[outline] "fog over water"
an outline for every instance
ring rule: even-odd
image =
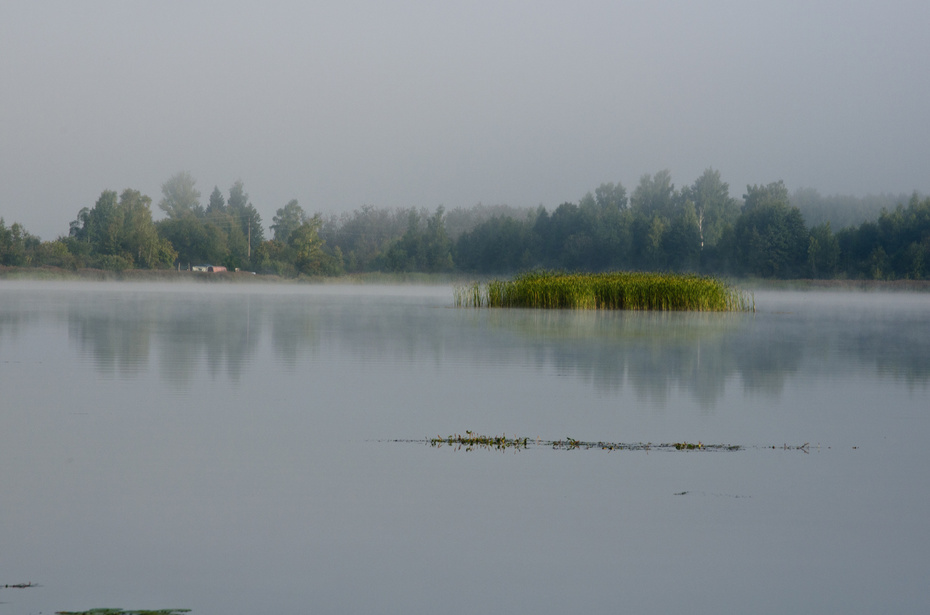
[[[809,185],[824,194],[929,193],[927,161],[930,157],[930,80],[926,79],[930,6],[925,2],[638,2],[338,2],[68,2],[0,2],[0,216],[47,240],[68,232],[68,222],[106,190],[138,189],[158,203],[161,184],[180,169],[192,172],[203,195],[241,179],[267,226],[276,210],[295,197],[307,212],[333,213],[362,207],[470,207],[478,203],[557,207],[609,180],[633,188],[641,175],[668,168],[677,186],[693,182],[707,166],[717,168],[737,199],[748,185],[784,180],[790,189]]]

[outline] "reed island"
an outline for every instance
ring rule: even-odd
[[[717,278],[688,274],[655,273],[645,272],[571,273],[537,271],[521,274],[507,281],[496,280],[457,287],[454,292],[454,304],[459,307],[574,309],[691,311],[754,311],[754,300],[752,296]]]

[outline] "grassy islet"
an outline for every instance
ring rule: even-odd
[[[701,311],[754,311],[754,302],[751,296],[716,278],[691,274],[652,273],[646,272],[571,273],[538,271],[521,274],[510,280],[492,280],[484,284],[478,283],[457,287],[454,294],[455,305],[459,307],[497,307],[559,309]]]

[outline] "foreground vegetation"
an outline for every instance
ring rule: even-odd
[[[55,615],[180,615],[183,613],[189,613],[191,609],[170,609],[148,610],[127,610],[116,608],[95,608],[85,611],[76,612],[70,611],[58,611]]]
[[[695,311],[754,311],[754,305],[750,296],[715,278],[690,275],[632,272],[619,272],[599,274],[570,274],[547,272],[530,272],[508,281],[493,280],[483,285],[479,283],[457,288],[455,292],[455,305],[462,307],[517,307],[559,309],[581,309]]]
[[[0,266],[55,267],[68,270],[95,269],[110,271],[185,269],[206,264],[282,277],[337,276],[349,273],[405,273],[503,275],[537,269],[597,272],[626,270],[692,273],[771,279],[930,280],[930,199],[915,194],[864,198],[824,197],[806,188],[790,194],[783,182],[747,186],[741,200],[733,197],[718,171],[709,168],[691,184],[676,188],[668,171],[644,175],[630,195],[621,183],[604,183],[575,202],[565,202],[552,209],[478,205],[469,209],[379,209],[366,205],[351,213],[326,218],[320,213],[309,215],[294,199],[278,209],[267,232],[241,181],[235,182],[225,195],[215,186],[205,206],[191,174],[178,173],[162,185],[163,198],[156,204],[164,218],[153,219],[152,199],[136,190],[103,191],[93,206],[81,208],[63,236],[44,242],[17,223],[8,226],[0,216]]]
[[[557,440],[543,440],[538,438],[497,436],[486,436],[469,431],[464,434],[455,434],[444,437],[429,438],[426,442],[433,447],[451,446],[457,450],[471,451],[477,449],[504,451],[526,449],[535,446],[547,447],[558,450],[580,450],[597,449],[611,451],[619,450],[636,451],[737,451],[746,449],[746,446],[726,444],[704,444],[700,442],[645,443],[643,442],[631,443],[596,441],[583,441],[569,437]],[[801,445],[786,445],[751,447],[758,448],[802,451],[809,452],[811,444],[805,443]]]

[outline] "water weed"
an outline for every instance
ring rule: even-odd
[[[190,609],[170,609],[148,610],[127,610],[116,608],[96,608],[85,611],[58,611],[55,615],[178,615],[190,612]]]
[[[597,441],[585,441],[568,437],[557,440],[544,440],[539,438],[496,436],[485,436],[466,430],[465,435],[455,434],[444,437],[438,436],[424,441],[431,446],[437,448],[448,446],[458,450],[472,451],[476,449],[504,451],[509,449],[518,450],[534,447],[545,447],[557,450],[582,450],[597,449],[611,451],[617,450],[638,451],[737,451],[754,448],[793,450],[809,452],[810,444],[794,445],[785,444],[777,446],[751,447],[729,444],[705,444],[700,441],[696,443],[686,441],[666,443],[638,442],[632,443]]]

